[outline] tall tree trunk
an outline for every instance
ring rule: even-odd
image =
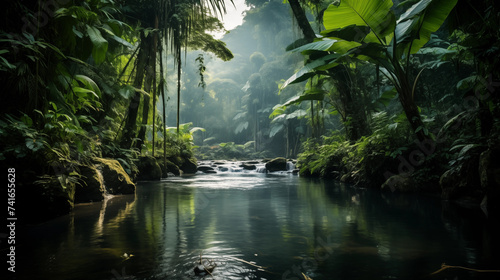
[[[150,101],[151,99],[149,95],[144,95],[143,97],[142,124],[137,135],[137,141],[134,146],[140,151],[145,141],[146,129],[148,122],[150,107]],[[148,38],[149,54],[147,68],[145,76],[144,85],[144,91],[150,94],[153,86],[153,78],[155,74],[155,66],[156,58],[155,54],[152,49],[153,49],[153,45],[149,43],[152,41]]]
[[[156,79],[156,58],[157,50],[156,46],[158,33],[156,31],[152,38],[150,35],[147,39],[149,54],[146,74],[145,81],[144,90],[148,93],[153,95],[153,122],[156,109],[155,111],[155,101],[156,87],[155,83]],[[145,141],[150,108],[150,97],[144,94],[143,101],[143,105],[142,124],[140,128],[139,132],[137,136],[136,148],[140,151],[142,146]],[[156,20],[156,29],[158,24]],[[154,130],[153,133],[154,136]],[[154,140],[153,143],[154,146]]]
[[[309,23],[304,11],[301,6],[298,0],[288,0],[289,3],[295,18],[304,36],[307,40],[311,41],[316,38],[315,32],[314,31]]]
[[[166,106],[165,89],[164,91],[165,83],[164,75],[163,60],[163,46],[161,42],[160,44],[160,78],[161,76],[160,83],[160,90],[162,98],[163,110],[162,108],[163,132],[163,158],[164,166],[166,166]]]
[[[398,90],[398,96],[408,121],[418,140],[418,141],[423,142],[429,139],[424,130],[424,125],[419,111],[417,106],[414,101],[413,95],[414,95],[412,91],[413,87],[409,79],[406,71],[403,71],[401,67],[396,67],[396,75],[401,84],[396,87]]]
[[[403,92],[398,93],[399,99],[404,111],[407,118],[418,140],[422,142],[426,141],[429,137],[425,134],[423,121],[422,121],[419,110],[414,101],[411,93]]]
[[[177,128],[177,133],[179,133],[180,121],[180,102],[181,94],[180,96],[181,90],[181,60],[180,45],[178,46],[177,55],[177,71],[178,69],[177,76],[177,124],[176,122]]]
[[[316,138],[317,137],[316,133],[314,117],[314,101],[312,100],[310,101],[311,113],[311,124],[312,134],[312,138]]]
[[[130,102],[127,117],[125,121],[124,132],[120,144],[122,148],[128,149],[130,148],[135,137],[135,133],[137,128],[137,118],[141,97],[141,93],[137,91],[134,94],[133,98]],[[145,38],[144,34],[141,34],[141,40],[139,53],[136,62],[136,74],[134,79],[133,86],[138,89],[141,89],[144,77],[145,69],[147,62],[147,50],[143,44]]]
[[[369,130],[367,121],[363,116],[363,111],[362,100],[357,100],[360,98],[354,98],[354,94],[352,92],[352,87],[348,72],[349,70],[344,67],[338,66],[329,71],[329,76],[336,81],[336,86],[340,96],[340,101],[344,109],[344,118],[343,122],[346,130],[346,138],[351,141],[356,141],[362,136],[367,134]]]
[[[158,38],[159,34],[160,33],[156,32],[154,34],[154,38],[153,42],[154,46],[153,48],[154,58],[154,65],[153,86],[153,114],[152,135],[152,155],[154,158],[155,154],[155,150],[156,130],[156,103],[157,89],[156,68],[156,58],[158,50]],[[155,29],[159,29],[159,18],[157,13],[155,16]]]

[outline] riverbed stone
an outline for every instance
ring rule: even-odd
[[[154,157],[150,156],[143,156],[139,158],[139,160],[137,166],[139,170],[139,173],[137,177],[137,180],[148,181],[157,181],[161,179],[162,175],[162,171],[160,166]]]
[[[194,174],[198,171],[197,162],[195,158],[188,158],[190,159],[186,159],[182,165],[181,164],[180,168],[185,174]]]
[[[75,189],[75,203],[94,202],[101,201],[104,199],[105,189],[103,178],[101,174],[95,166],[80,166],[80,173],[84,182],[80,185],[77,185]]]
[[[197,170],[204,173],[214,173],[214,172],[216,173],[214,168],[209,166],[203,165],[204,166],[199,166],[198,165]]]
[[[277,157],[279,158],[275,158],[269,161],[265,164],[266,170],[269,172],[282,171],[286,171],[287,169],[287,161],[286,159],[282,157]]]
[[[180,170],[178,166],[169,160],[168,159],[164,160],[160,158],[158,159],[157,160],[157,164],[158,163],[161,169],[162,173],[162,178],[166,178],[172,176],[179,176],[180,174]]]
[[[244,163],[239,166],[246,170],[256,170],[256,166],[257,165],[253,164]]]
[[[98,169],[101,170],[105,187],[109,194],[133,194],[135,191],[135,184],[131,180],[129,176],[118,161],[113,159],[95,158],[94,160],[96,164]]]
[[[381,190],[386,191],[394,192],[407,193],[411,193],[418,192],[419,190],[418,186],[417,186],[415,181],[410,176],[398,175],[393,175],[384,182],[381,187]]]

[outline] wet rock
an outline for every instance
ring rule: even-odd
[[[67,182],[62,187],[61,181],[65,181],[66,175],[59,175],[46,180],[36,191],[38,198],[35,210],[41,212],[34,215],[42,213],[46,217],[40,217],[43,219],[51,218],[61,216],[71,212],[74,207],[74,201],[76,185],[75,183]]]
[[[255,164],[251,164],[246,163],[242,164],[239,166],[246,170],[256,170],[256,166]]]
[[[384,191],[396,192],[405,193],[410,193],[416,192],[420,191],[414,180],[409,176],[397,175],[393,175],[382,184],[381,189]]]
[[[138,170],[139,168],[139,173],[137,177],[137,180],[149,181],[157,181],[161,179],[162,175],[162,171],[160,166],[154,157],[148,156],[142,156],[141,158],[140,156],[137,166]]]
[[[105,187],[109,194],[131,194],[135,192],[135,184],[131,180],[129,176],[117,160],[111,159],[95,158],[94,160],[96,164],[98,169],[101,170]]]
[[[184,162],[180,167],[180,169],[184,172],[182,173],[190,174],[194,174],[198,171],[196,159],[192,158],[189,159],[186,159]]]
[[[353,181],[353,179],[350,173],[346,173],[348,174],[343,174],[340,179],[341,182],[346,183],[352,183]]]
[[[180,170],[178,166],[169,160],[168,159],[164,160],[158,157],[157,162],[161,169],[162,173],[162,178],[167,178],[173,176],[179,176],[180,174]]]
[[[104,198],[105,188],[102,175],[95,166],[83,166],[78,169],[80,169],[80,173],[84,182],[80,185],[77,185],[75,189],[75,203],[93,202],[102,201]]]
[[[197,170],[202,172],[205,173],[216,173],[216,172],[213,167],[207,166],[198,166]]]
[[[278,157],[269,161],[265,164],[266,169],[268,172],[283,171],[287,171],[287,161],[286,159],[282,157]]]

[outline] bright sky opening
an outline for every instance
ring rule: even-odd
[[[243,23],[243,17],[244,17],[243,13],[249,9],[244,0],[234,0],[234,7],[232,3],[227,3],[226,6],[227,13],[223,17],[222,21],[224,26],[227,31],[229,31],[235,28]],[[216,39],[220,39],[224,36],[225,32],[216,32],[212,33]]]

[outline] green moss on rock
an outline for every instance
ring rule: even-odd
[[[83,166],[79,168],[83,179],[85,183],[76,186],[75,195],[75,203],[79,203],[101,201],[104,199],[105,188],[102,176],[95,166]]]
[[[104,183],[107,191],[111,194],[131,194],[135,192],[135,184],[131,180],[128,174],[124,170],[120,163],[117,160],[111,159],[95,158],[94,160],[97,166],[97,168],[101,170],[103,178]]]
[[[186,159],[180,168],[184,173],[189,174],[195,174],[197,171],[197,160],[194,158],[188,158],[190,159]]]
[[[140,157],[137,165],[139,172],[136,180],[153,181],[157,181],[161,179],[162,175],[162,170],[160,166],[154,157],[148,156],[144,156]]]

